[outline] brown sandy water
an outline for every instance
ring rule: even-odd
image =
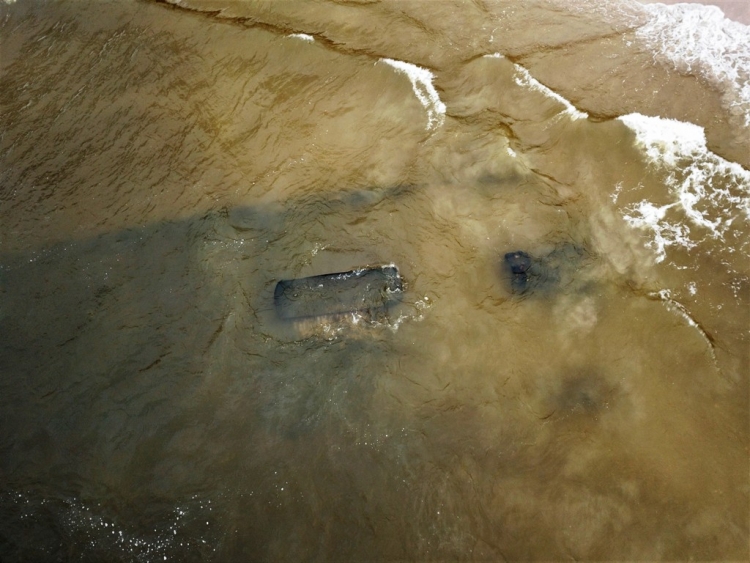
[[[748,254],[750,230],[735,200],[749,189],[740,175],[713,173],[697,155],[667,167],[650,162],[631,129],[614,117],[635,111],[703,124],[711,150],[747,165],[748,147],[714,85],[661,64],[634,35],[645,17],[636,3],[489,2],[485,3],[252,2],[191,1],[197,12],[144,2],[20,2],[0,6],[3,76],[0,85],[0,556],[3,561],[343,561],[748,559]],[[384,320],[320,318],[284,324],[273,313],[276,281],[390,262],[398,266],[405,283],[403,302]],[[735,218],[720,237],[692,224],[687,245],[669,244],[660,256],[649,232],[627,222],[641,200],[665,206],[674,200],[674,180],[695,165],[705,171],[704,183],[736,207],[700,207],[707,218]],[[517,249],[546,260],[551,270],[527,293],[515,293],[502,256]],[[419,87],[386,58],[430,68],[444,111]],[[532,82],[525,69],[575,102],[589,117],[574,112]],[[689,212],[671,206],[668,218],[688,224]]]

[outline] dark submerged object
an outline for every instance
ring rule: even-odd
[[[510,278],[511,291],[514,293],[522,293],[528,290],[531,286],[537,272],[535,272],[536,268],[531,269],[534,264],[530,255],[523,251],[507,252],[504,257],[506,268],[510,270],[511,277]]]
[[[583,248],[572,244],[565,244],[538,258],[521,250],[505,253],[503,263],[504,277],[509,280],[511,292],[515,294],[523,294],[531,290],[546,291],[559,290],[577,282],[580,271],[586,263],[588,254]]]
[[[345,272],[320,275],[297,279],[282,280],[277,283],[274,293],[274,303],[278,316],[283,319],[296,319],[343,314],[357,312],[367,312],[373,315],[386,312],[388,307],[399,302],[403,288],[400,274],[394,265],[363,268]]]

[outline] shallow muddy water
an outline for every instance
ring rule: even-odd
[[[636,2],[235,2],[184,0],[177,6],[145,2],[18,2],[0,4],[0,421],[0,558],[4,561],[341,561],[749,559],[748,367],[750,212],[750,100],[741,85],[750,68],[747,50],[720,48],[720,38],[747,38],[748,28],[701,7],[644,7]],[[404,285],[393,305],[375,315],[314,302],[302,315],[280,313],[273,300],[278,282],[393,264]]]

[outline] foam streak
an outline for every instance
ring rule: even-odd
[[[414,93],[420,102],[426,109],[428,117],[427,130],[433,130],[443,124],[446,111],[446,106],[441,100],[433,84],[434,75],[428,70],[410,63],[386,58],[380,59],[380,61],[391,66],[399,72],[405,74],[411,81]]]

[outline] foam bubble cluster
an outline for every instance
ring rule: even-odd
[[[666,176],[665,183],[673,197],[672,202],[660,206],[645,200],[626,208],[624,217],[631,226],[651,231],[653,237],[650,245],[656,252],[657,263],[663,261],[669,246],[680,246],[689,249],[696,246],[707,237],[729,243],[727,236],[735,232],[734,225],[737,220],[744,221],[750,219],[750,173],[737,163],[727,161],[707,149],[704,128],[690,123],[638,114],[631,114],[618,118],[636,134],[636,143],[644,153],[648,162]]]
[[[699,4],[679,4],[668,6],[661,4],[650,4],[643,7],[650,16],[646,24],[637,29],[636,35],[653,51],[655,60],[675,69],[678,73],[695,75],[708,82],[721,92],[723,103],[737,125],[750,127],[750,27],[727,19],[718,7]],[[746,131],[744,141],[750,142],[750,131]]]
[[[14,506],[20,518],[30,530],[39,526],[50,527],[50,516],[55,527],[47,532],[56,531],[61,542],[87,560],[97,560],[107,553],[118,560],[140,562],[184,560],[185,553],[209,555],[216,551],[216,532],[213,526],[215,519],[211,500],[198,498],[197,494],[183,503],[167,509],[162,518],[153,528],[137,530],[108,513],[99,503],[90,504],[74,498],[62,499],[48,499],[24,492],[5,492],[0,498],[6,506]]]

